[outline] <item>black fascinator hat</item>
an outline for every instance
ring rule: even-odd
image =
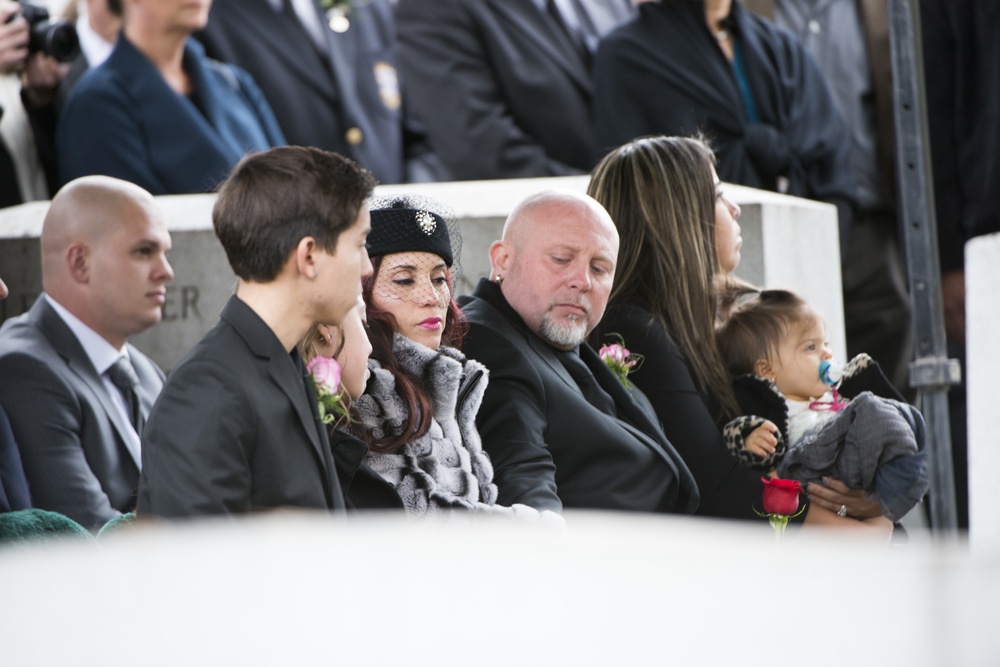
[[[448,267],[452,267],[460,255],[461,239],[453,213],[439,203],[428,198],[414,195],[377,196],[370,201],[371,229],[367,241],[368,255],[376,257],[399,252],[429,252],[442,257]]]

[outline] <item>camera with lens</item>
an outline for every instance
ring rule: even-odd
[[[47,8],[21,1],[21,14],[29,25],[29,53],[42,52],[60,62],[67,62],[73,59],[79,51],[79,41],[75,27],[72,23],[65,21],[51,21]],[[12,21],[17,15],[9,17],[8,22]]]

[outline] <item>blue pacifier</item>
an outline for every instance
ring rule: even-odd
[[[821,360],[819,367],[819,377],[827,385],[834,386],[842,380],[843,373],[843,369],[836,361],[830,360]]]

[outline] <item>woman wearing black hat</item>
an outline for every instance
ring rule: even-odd
[[[368,444],[367,464],[395,486],[408,513],[421,514],[453,509],[533,516],[539,512],[525,506],[497,507],[492,464],[483,449],[474,423],[488,380],[488,369],[458,351],[468,324],[452,298],[453,268],[461,246],[456,224],[439,203],[412,195],[375,200],[370,205],[372,230],[368,238],[368,247],[375,273],[363,283],[372,351],[370,364],[371,376],[365,394],[352,403],[353,432]]]

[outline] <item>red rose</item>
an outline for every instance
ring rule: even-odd
[[[761,477],[764,484],[762,500],[765,513],[786,516],[792,516],[797,512],[799,505],[799,496],[802,492],[801,483],[795,480]]]

